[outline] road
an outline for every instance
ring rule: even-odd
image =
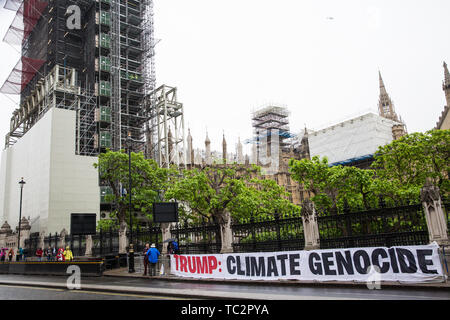
[[[188,298],[194,298],[205,299],[209,295],[216,299],[225,298],[275,300],[318,300],[322,299],[359,300],[450,300],[450,290],[386,288],[379,290],[370,290],[363,287],[347,288],[331,286],[327,287],[301,286],[229,284],[186,282],[180,282],[161,280],[136,278],[98,277],[82,278],[81,283],[82,290],[68,290],[65,286],[67,278],[62,276],[33,276],[11,275],[0,275],[0,300],[16,299],[25,300],[39,299],[44,300],[64,299],[77,300],[130,300],[143,299],[158,300]],[[62,287],[48,288],[31,288],[26,286],[33,283],[41,283],[62,285]],[[103,287],[111,287],[114,292],[100,292]],[[4,285],[7,281],[21,282],[17,283]],[[172,296],[173,292],[182,296]]]
[[[0,285],[0,301],[11,300],[162,300],[171,300],[175,298],[171,297],[165,297],[146,295],[119,293],[113,293],[90,291],[86,291],[62,289],[43,288],[31,287],[16,285]]]

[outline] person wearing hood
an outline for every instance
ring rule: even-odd
[[[65,251],[63,252],[64,260],[65,261],[71,261],[73,260],[73,256],[72,251],[71,251],[69,246],[67,246]]]
[[[147,252],[146,255],[148,256],[148,260],[150,265],[149,274],[151,276],[156,276],[156,267],[160,253],[156,247],[155,244],[152,244],[150,248]]]

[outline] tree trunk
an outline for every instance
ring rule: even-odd
[[[127,230],[127,224],[125,221],[121,221],[120,223],[119,234],[119,254],[123,254],[127,253],[128,241],[126,234]]]

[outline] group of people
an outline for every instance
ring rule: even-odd
[[[158,249],[156,247],[153,243],[150,247],[148,243],[145,245],[144,252],[144,275],[147,275],[147,269],[149,269],[148,275],[152,276],[156,276],[156,267],[159,259],[160,253]],[[171,254],[179,254],[179,247],[177,242],[175,241],[170,241],[168,244],[168,253]]]
[[[40,248],[36,249],[35,255],[39,261],[43,261],[43,258],[46,257],[48,262],[55,261],[72,261],[74,257],[72,252],[69,246],[66,247],[66,249],[60,247],[57,251],[55,247],[49,246],[45,251]],[[6,262],[6,257],[10,263],[14,256],[14,248],[7,249],[9,248],[0,248],[0,262]],[[23,248],[18,248],[17,261],[26,261],[28,254],[28,250],[24,250]]]
[[[57,251],[55,247],[53,247],[49,246],[44,252],[41,248],[37,249],[36,254],[38,261],[42,261],[42,260],[44,256],[46,257],[48,262],[57,261],[72,261],[74,257],[72,251],[71,251],[69,246],[66,246],[66,249],[60,247]]]
[[[7,258],[9,262],[11,262],[14,256],[14,249],[12,248],[11,247],[8,251],[8,248],[1,248],[0,251],[0,261],[3,262],[5,262]],[[19,248],[18,252],[19,258],[20,258],[24,256],[24,250],[21,248]]]

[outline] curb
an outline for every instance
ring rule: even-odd
[[[148,279],[166,281],[200,283],[223,284],[235,284],[259,286],[292,286],[297,287],[301,286],[306,287],[325,287],[329,288],[332,287],[349,288],[362,287],[367,288],[367,284],[360,282],[325,282],[309,281],[281,280],[277,281],[251,280],[231,280],[209,279],[178,278],[163,276],[150,277],[148,276],[139,276],[111,274],[104,273],[103,277],[118,277],[136,279]],[[413,290],[421,289],[422,290],[435,290],[450,291],[450,283],[446,282],[439,282],[438,284],[446,284],[444,285],[437,285],[434,283],[416,284],[406,283],[381,282],[381,288],[387,288]]]
[[[89,291],[132,294],[161,296],[162,297],[173,297],[194,299],[215,300],[299,300],[362,300],[358,298],[322,297],[318,296],[295,296],[252,293],[234,292],[223,292],[217,291],[213,293],[204,293],[204,290],[192,289],[162,289],[115,286],[85,285],[81,285],[81,289],[73,291]],[[9,281],[1,280],[0,285],[10,285],[56,289],[62,289],[69,290],[66,284],[59,283],[57,284],[52,284],[44,282],[33,282]]]

